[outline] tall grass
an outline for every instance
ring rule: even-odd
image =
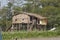
[[[27,38],[40,37],[55,37],[60,36],[60,32],[58,31],[49,32],[47,31],[48,32],[38,31],[34,31],[28,32],[24,31],[26,32],[21,31],[19,32],[2,32],[3,40],[7,39],[5,40],[10,39],[14,38],[12,39],[17,38]]]

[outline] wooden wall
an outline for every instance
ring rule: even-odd
[[[30,17],[28,15],[22,14],[21,14],[14,16],[12,19],[12,23],[29,23],[30,21]]]

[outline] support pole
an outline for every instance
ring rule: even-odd
[[[16,25],[16,32],[17,30],[17,23]]]
[[[12,24],[11,32],[12,31],[14,31],[14,25]]]
[[[29,31],[29,27],[30,27],[28,22],[27,27],[27,31]]]
[[[44,27],[44,31],[46,31],[46,24]]]
[[[20,22],[19,24],[19,32],[20,30]]]

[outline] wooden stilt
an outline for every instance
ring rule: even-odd
[[[16,25],[16,32],[17,30],[17,23]]]
[[[19,29],[19,25],[17,23],[17,32]]]
[[[46,31],[46,24],[44,27],[44,31]]]
[[[17,31],[19,31],[19,24],[17,24]]]
[[[32,23],[30,27],[30,31],[32,31],[33,26],[34,22],[33,21],[33,16],[32,19]]]
[[[43,24],[43,31],[45,31],[45,28]]]
[[[46,31],[46,26],[43,25],[43,31]]]
[[[20,23],[19,25],[19,32],[20,30]]]
[[[40,25],[38,25],[37,28],[40,32]]]
[[[23,25],[21,23],[21,30],[23,30]]]
[[[14,25],[12,24],[11,32],[12,31],[14,31]]]
[[[22,24],[20,24],[20,30],[22,30]]]
[[[44,26],[40,25],[40,30],[43,31],[43,27]]]
[[[31,30],[32,32],[33,24],[31,24],[30,28],[30,32]]]
[[[27,25],[27,31],[29,31],[29,22]]]

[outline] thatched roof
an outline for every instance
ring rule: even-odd
[[[46,19],[46,17],[44,17],[35,13],[30,13],[24,12],[20,12],[19,14],[23,14],[21,13],[31,16],[33,16],[39,19]],[[16,13],[18,12],[14,12]],[[17,15],[18,15],[17,13],[16,16]]]

